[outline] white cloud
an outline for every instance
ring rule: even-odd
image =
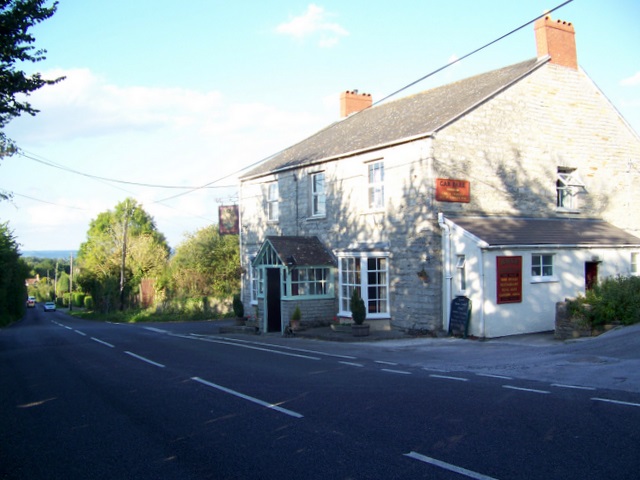
[[[632,76],[628,78],[621,80],[620,85],[623,86],[636,86],[640,85],[640,72],[636,72],[635,75]]]
[[[334,16],[323,8],[314,4],[310,4],[303,15],[291,18],[288,22],[280,24],[276,28],[276,32],[281,34],[288,35],[300,40],[308,37],[319,36],[318,45],[322,47],[332,47],[336,45],[341,37],[349,35],[348,31],[338,23],[328,21],[328,17]]]
[[[47,77],[66,76],[65,80],[56,85],[40,89],[31,96],[29,101],[40,111],[35,122],[30,117],[28,122],[23,122],[19,119],[15,120],[12,127],[25,129],[23,140],[32,138],[40,141],[102,136],[122,132],[156,130],[165,127],[184,127],[196,124],[213,115],[222,107],[222,95],[218,92],[200,92],[177,88],[161,88],[129,86],[125,87],[110,84],[87,69],[47,71],[43,76]]]

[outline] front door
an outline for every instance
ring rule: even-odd
[[[585,262],[585,290],[590,290],[597,284],[598,276],[598,262]]]
[[[281,309],[281,291],[280,268],[267,268],[266,271],[267,289],[266,293],[267,307],[267,332],[278,332],[282,331]]]

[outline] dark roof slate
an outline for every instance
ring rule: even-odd
[[[541,59],[533,59],[482,74],[366,109],[332,124],[315,134],[275,155],[244,175],[243,179],[262,176],[280,170],[302,166],[385,145],[400,143],[405,140],[422,136],[428,136],[525,76],[548,61],[548,57]]]
[[[468,217],[450,217],[448,219],[468,232],[492,246],[536,245],[595,246],[609,247],[618,246],[640,246],[640,239],[611,224],[601,220],[581,219],[543,218]]]
[[[292,266],[324,266],[328,265],[335,266],[336,264],[334,257],[328,251],[319,239],[314,236],[309,237],[301,236],[267,236],[266,239],[271,244],[281,260],[285,265]]]

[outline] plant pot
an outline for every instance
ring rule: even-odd
[[[293,331],[296,331],[300,329],[300,320],[291,320],[290,322],[290,326]]]
[[[354,337],[361,337],[368,336],[369,334],[369,326],[368,324],[364,324],[358,325],[354,324],[352,325],[351,326],[351,330]]]

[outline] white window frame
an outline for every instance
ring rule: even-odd
[[[368,197],[368,205],[370,210],[383,210],[385,206],[384,189],[384,160],[378,160],[367,163],[367,175],[368,187],[367,191]]]
[[[537,283],[554,282],[558,281],[556,270],[555,254],[546,252],[541,252],[539,253],[532,253],[530,258],[531,262],[531,283]]]
[[[639,276],[640,274],[640,252],[631,252],[630,257],[630,274],[632,275]]]
[[[350,316],[350,300],[354,288],[359,288],[361,298],[364,300],[367,312],[366,319],[385,319],[390,317],[389,285],[389,256],[387,252],[361,252],[355,254],[349,253],[339,254],[339,287],[340,292],[339,305],[339,316]],[[369,260],[383,261],[384,266],[380,269],[369,270]],[[384,279],[380,283],[369,283],[371,275]],[[376,290],[379,295],[370,298],[370,290]],[[372,306],[375,311],[371,312]]]
[[[458,255],[457,258],[456,267],[458,275],[458,289],[460,294],[465,294],[467,289],[466,266],[466,259],[465,255]]]
[[[310,266],[308,267],[297,267],[292,269],[286,277],[286,285],[284,291],[287,297],[294,297],[298,299],[313,298],[331,298],[334,296],[333,279],[333,268],[325,266]]]
[[[271,222],[277,222],[279,218],[279,190],[277,180],[276,182],[272,182],[267,185],[267,220]]]
[[[562,167],[558,167],[556,182],[556,208],[560,211],[569,211],[573,212],[578,211],[578,201],[577,196],[579,192],[586,191],[586,188],[584,183],[578,175],[575,169]]]
[[[318,172],[310,174],[310,204],[311,216],[317,218],[326,216],[326,178],[324,172]]]

